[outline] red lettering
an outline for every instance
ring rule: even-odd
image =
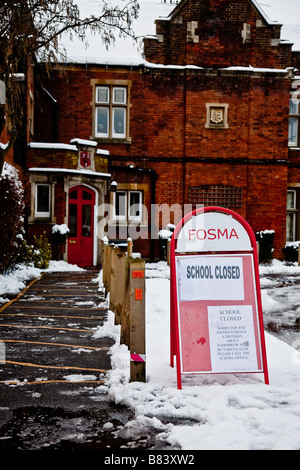
[[[231,237],[236,237],[238,240],[239,238],[234,228],[233,230],[232,228],[229,239],[233,238]]]
[[[227,240],[228,238],[228,230],[226,229],[225,228],[223,233],[220,228],[219,230],[218,228],[218,239],[220,239],[222,237],[226,237]]]
[[[212,240],[224,238],[229,239],[234,238],[239,239],[238,235],[235,229],[233,227],[231,230],[229,235],[229,231],[226,227],[224,230],[220,229],[211,228],[207,230],[207,231],[203,229],[198,229],[196,232],[196,229],[190,229],[188,232],[189,241],[196,237],[199,240],[206,240],[204,239]]]
[[[207,235],[205,230],[201,229],[198,230],[196,235],[199,240],[203,240],[205,239]],[[203,232],[203,236],[202,239],[200,235],[199,232]]]
[[[189,232],[189,240],[191,240],[194,235],[196,231],[195,229],[190,229]]]
[[[208,233],[209,236],[208,237],[209,240],[213,240],[217,238],[216,237],[215,229],[209,229],[207,233]]]

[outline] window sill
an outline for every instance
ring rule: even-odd
[[[29,224],[42,223],[52,224],[54,223],[52,219],[49,217],[41,217],[35,216],[27,220]]]
[[[130,138],[126,139],[118,138],[105,138],[95,137],[91,136],[90,139],[95,141],[99,143],[114,144],[120,144],[131,145],[132,143],[132,139]]]

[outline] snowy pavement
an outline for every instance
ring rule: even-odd
[[[129,383],[129,352],[126,346],[119,343],[120,327],[114,324],[114,315],[109,310],[107,319],[94,333],[95,338],[108,337],[114,339],[115,343],[110,350],[112,368],[108,372],[106,383],[95,388],[95,392],[107,395],[112,404],[118,406],[123,405],[131,410],[132,418],[120,429],[113,429],[113,422],[107,422],[107,426],[111,426],[115,438],[135,439],[146,434],[155,432],[165,446],[183,450],[221,449],[232,450],[244,449],[287,450],[300,449],[300,339],[297,327],[300,309],[300,267],[287,265],[275,260],[271,266],[260,266],[264,318],[266,329],[270,323],[285,325],[284,330],[273,326],[271,334],[266,332],[267,355],[270,380],[270,385],[264,385],[262,374],[232,375],[212,375],[184,377],[182,390],[177,389],[176,369],[172,369],[169,364],[170,353],[169,296],[169,267],[163,262],[146,265],[146,314],[147,330],[146,357],[147,383]],[[4,289],[5,280],[0,275],[0,298]],[[52,265],[50,269],[68,269],[67,265]],[[31,275],[28,270],[26,277],[23,271],[23,279]],[[98,280],[101,287],[101,272]]]
[[[109,379],[106,385],[111,400],[118,404],[122,404],[132,408],[136,418],[128,423],[123,431],[133,435],[146,427],[154,427],[160,432],[163,439],[174,447],[183,450],[221,449],[232,450],[259,450],[300,449],[300,354],[297,350],[299,333],[293,339],[294,347],[280,340],[276,336],[266,333],[267,354],[270,380],[270,385],[264,385],[262,374],[193,376],[184,378],[182,390],[177,390],[176,370],[169,366],[169,270],[166,263],[146,264],[147,326],[147,383],[129,383],[129,354],[126,347],[118,344],[118,327],[114,326],[112,312],[105,327],[105,334],[111,334],[117,341],[111,350],[113,368],[109,373]],[[300,267],[287,267],[275,260],[271,267],[261,267],[263,307],[268,319],[277,312],[277,316],[296,318],[300,306]],[[275,287],[287,281],[295,283],[286,287]]]

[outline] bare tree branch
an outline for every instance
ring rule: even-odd
[[[25,112],[21,98],[22,92],[22,85],[13,79],[16,73],[25,72],[25,62],[27,57],[39,56],[40,60],[48,62],[58,62],[65,53],[61,41],[62,35],[69,34],[71,38],[75,36],[83,41],[87,41],[87,32],[90,31],[99,35],[106,47],[113,43],[117,35],[130,35],[133,39],[132,21],[138,16],[139,6],[137,0],[120,1],[114,0],[110,3],[106,0],[99,0],[99,11],[94,13],[87,17],[82,17],[76,0],[13,0],[0,0],[0,80],[4,81],[6,88],[6,98],[5,113],[0,111],[0,132],[6,126],[13,140]],[[0,175],[2,170],[2,157],[11,145],[10,143],[6,150],[0,149]]]

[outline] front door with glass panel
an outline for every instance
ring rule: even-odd
[[[95,195],[94,191],[84,186],[77,186],[69,189],[69,228],[70,230],[68,240],[68,262],[83,267],[93,266],[93,252],[94,230],[94,215]]]

